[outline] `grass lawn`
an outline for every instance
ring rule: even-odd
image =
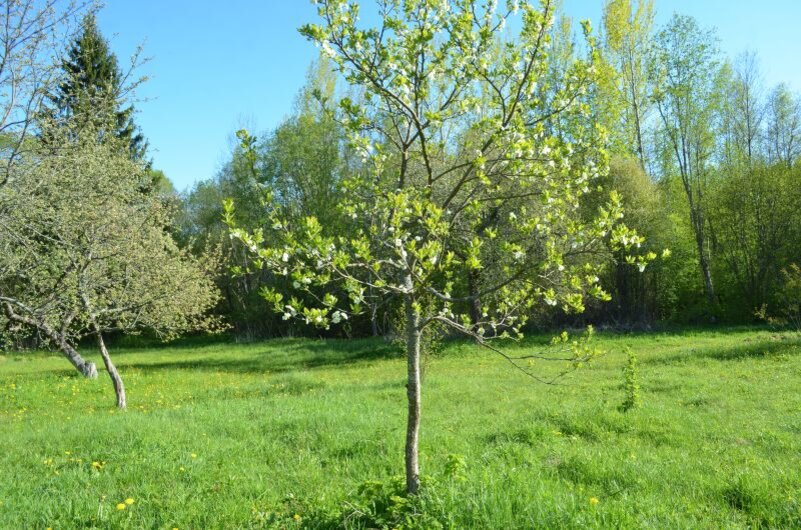
[[[0,528],[333,528],[405,523],[408,528],[619,528],[801,528],[801,342],[795,334],[748,330],[638,335],[600,335],[595,342],[609,354],[551,387],[532,382],[492,353],[456,343],[426,361],[423,392],[422,465],[426,493],[412,502],[396,495],[394,476],[402,472],[405,419],[404,358],[382,341],[279,340],[245,345],[215,343],[112,351],[128,389],[129,411],[115,411],[111,383],[104,372],[96,382],[80,379],[63,358],[51,352],[0,355]],[[626,413],[619,411],[626,346],[638,355],[642,406]],[[533,338],[520,351],[537,346]]]

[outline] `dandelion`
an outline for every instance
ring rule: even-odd
[[[599,499],[596,497],[591,497],[590,499],[590,503],[593,505],[597,505],[599,503]]]
[[[295,521],[299,521],[301,520],[301,516],[299,514],[295,514],[293,517],[293,518]]]
[[[125,504],[130,506],[131,505],[135,502],[133,498],[128,498],[124,501],[125,503]]]
[[[121,511],[126,509],[127,505],[124,503],[119,503],[116,505],[116,509]]]
[[[197,458],[197,454],[193,453],[191,454],[191,458]]]

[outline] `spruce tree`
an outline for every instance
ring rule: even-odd
[[[148,144],[133,120],[134,110],[133,104],[125,106],[125,95],[124,76],[120,69],[116,55],[110,50],[108,42],[99,31],[94,13],[90,13],[84,17],[81,30],[70,47],[62,64],[64,79],[50,96],[51,105],[50,112],[56,118],[70,118],[90,126],[95,130],[100,130],[102,134],[112,134],[123,141],[123,145],[128,146],[131,159],[138,161],[144,161]],[[111,123],[111,130],[105,125]]]

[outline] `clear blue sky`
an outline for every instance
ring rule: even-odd
[[[145,45],[145,55],[153,59],[140,71],[151,78],[139,91],[138,122],[149,141],[156,168],[163,169],[179,191],[213,176],[230,151],[232,133],[242,126],[258,131],[271,130],[290,112],[296,93],[303,84],[308,65],[317,55],[317,50],[296,32],[300,24],[316,20],[316,11],[308,0],[113,0],[109,0],[99,15],[99,24],[123,65],[139,43]],[[795,92],[801,91],[801,70],[798,56],[801,52],[801,0],[656,0],[657,24],[663,23],[674,12],[692,15],[704,26],[717,27],[724,53],[734,56],[749,48],[759,53],[765,81],[769,86],[785,80]],[[597,28],[603,0],[564,0],[566,13],[577,19],[590,18]]]

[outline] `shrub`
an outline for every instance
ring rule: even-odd
[[[625,398],[620,408],[623,412],[639,407],[641,403],[639,379],[638,374],[638,361],[636,355],[631,350],[627,348],[627,362],[623,369],[623,386]]]

